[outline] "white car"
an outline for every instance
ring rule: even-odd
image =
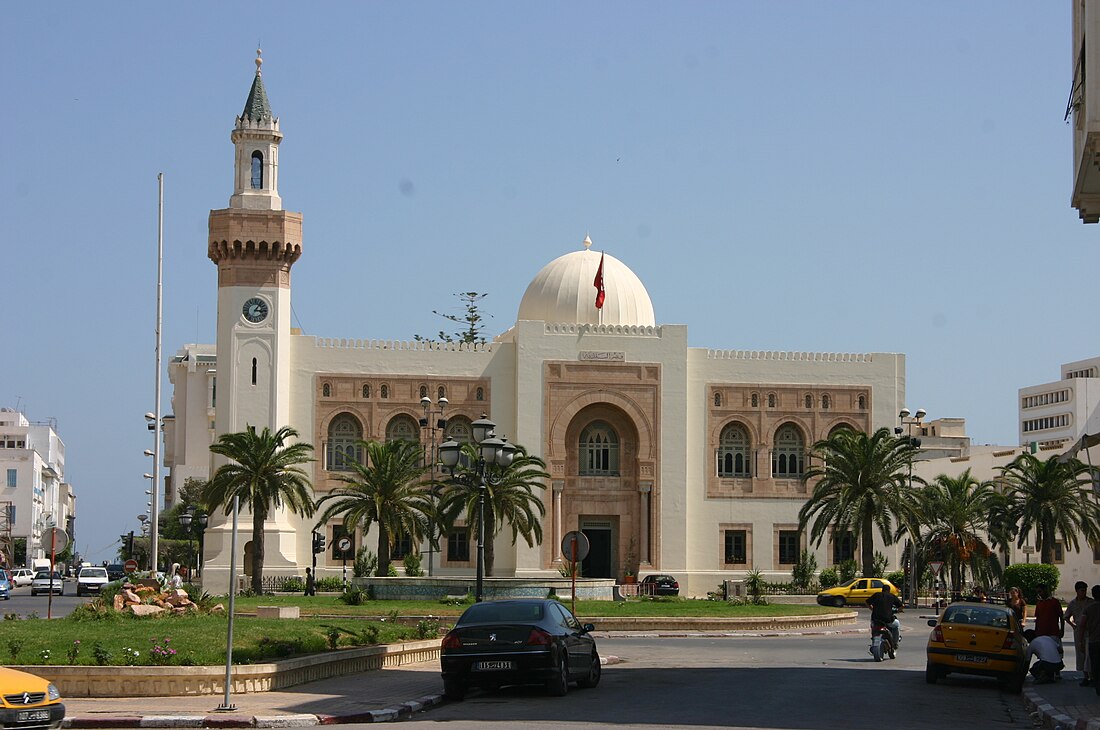
[[[106,568],[100,567],[85,567],[80,569],[77,579],[77,585],[76,592],[77,596],[81,596],[85,594],[92,593],[98,594],[103,586],[109,582],[108,574]]]
[[[30,585],[34,577],[34,573],[32,570],[25,568],[11,570],[11,579],[12,585],[16,587]]]
[[[35,596],[41,593],[56,593],[59,595],[64,595],[64,579],[58,572],[40,571],[35,575],[31,585],[31,595]]]

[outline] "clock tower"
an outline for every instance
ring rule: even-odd
[[[291,423],[290,392],[291,268],[302,252],[302,214],[283,210],[278,190],[278,151],[282,136],[278,119],[272,113],[261,74],[262,60],[258,49],[255,76],[243,110],[230,134],[234,147],[234,190],[227,209],[213,210],[209,213],[208,255],[218,268],[216,403],[214,420],[215,438],[253,426],[258,430],[268,428],[273,432]],[[284,510],[272,510],[265,548],[265,568],[293,564],[295,536]],[[214,563],[228,560],[228,550],[221,551]]]

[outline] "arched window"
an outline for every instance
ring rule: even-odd
[[[362,387],[362,398],[366,399],[370,398],[371,394],[371,389],[369,384],[364,384]]]
[[[751,407],[755,408],[759,406],[759,399],[758,394],[754,393],[751,396]]]
[[[776,394],[768,394],[768,408],[776,408]]]
[[[831,401],[829,395],[823,395],[821,401],[823,410],[827,410],[830,409]]]
[[[722,401],[721,394],[718,392],[714,392],[714,407],[721,407]]]
[[[813,399],[812,395],[808,394],[805,397],[805,409],[812,409],[813,405]]]
[[[579,472],[581,476],[619,476],[619,441],[617,433],[607,423],[600,421],[594,421],[582,431],[579,442]]]
[[[445,429],[445,437],[459,443],[470,443],[472,440],[472,428],[470,422],[466,417],[458,416],[447,420],[447,425]]]
[[[393,418],[386,427],[386,441],[393,441],[402,440],[413,441],[419,441],[419,423],[409,415],[402,414]]]
[[[482,387],[478,387],[476,390],[475,400],[480,401],[484,401],[484,390]]]
[[[437,390],[437,400],[445,398],[445,389],[443,386],[439,386]]]
[[[322,387],[322,397],[331,397],[331,385],[328,383],[324,383]]]
[[[419,387],[419,397],[422,398],[427,397],[428,391],[426,384]]]
[[[380,398],[384,399],[388,399],[389,393],[388,385],[384,384],[380,386]]]
[[[253,151],[251,158],[251,189],[263,189],[263,154],[259,151]]]
[[[800,478],[804,471],[804,438],[800,430],[792,424],[785,424],[779,428],[776,433],[772,459],[772,477],[787,478]]]
[[[751,446],[748,434],[742,425],[734,423],[726,426],[721,433],[718,455],[718,477],[746,477],[751,476],[751,467],[750,462]]]
[[[866,409],[866,399],[865,395],[858,395],[858,407],[861,411]]]
[[[328,471],[351,471],[354,463],[361,462],[363,455],[359,442],[362,438],[362,428],[358,420],[350,414],[343,413],[336,416],[329,425],[326,449],[326,459]]]

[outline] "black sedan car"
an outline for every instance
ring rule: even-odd
[[[671,575],[654,574],[645,576],[641,582],[639,593],[643,595],[678,596],[679,590],[679,585],[677,580]]]
[[[581,625],[570,610],[556,600],[542,599],[517,599],[478,603],[468,608],[441,643],[441,664],[445,698],[461,701],[469,687],[493,689],[506,685],[523,684],[544,684],[548,693],[555,696],[565,695],[570,682],[576,682],[579,688],[596,687],[601,677],[601,663],[594,640],[590,635],[592,624]]]

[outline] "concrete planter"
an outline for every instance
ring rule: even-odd
[[[355,578],[350,581],[364,590],[370,589],[377,600],[437,600],[447,596],[461,596],[475,591],[476,577],[449,576],[445,577],[381,577]],[[570,578],[555,577],[551,578],[483,578],[483,588],[485,597],[490,600],[513,598],[545,598],[552,588],[558,597],[572,594],[572,582]],[[581,578],[576,580],[576,598],[589,600],[613,600],[616,581],[612,578]]]
[[[46,678],[57,686],[63,697],[122,697],[212,695],[224,693],[225,666],[71,666],[29,665],[11,667]],[[432,639],[389,645],[346,649],[261,664],[232,666],[231,691],[235,694],[275,690],[336,676],[439,659],[440,640]]]

